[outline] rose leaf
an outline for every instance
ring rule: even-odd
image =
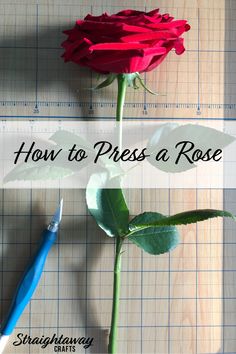
[[[150,226],[143,229],[138,228],[139,223],[144,224],[153,224],[155,221],[165,219],[165,216],[159,213],[151,212],[147,212],[137,216],[132,220],[132,224],[134,231],[128,235],[128,239],[142,249],[148,253],[155,255],[163,254],[172,250],[178,245],[180,241],[179,232],[175,226],[166,226],[162,227]],[[136,220],[138,224],[136,230],[135,228]]]
[[[172,226],[177,225],[185,225],[202,221],[213,218],[220,217],[229,217],[236,221],[236,217],[231,213],[227,211],[211,209],[201,209],[197,210],[194,210],[182,212],[168,217],[161,217],[157,214],[155,219],[155,212],[150,219],[149,214],[151,213],[144,213],[139,215],[132,220],[129,224],[129,228],[132,233],[137,230],[143,230],[147,228],[154,227]]]
[[[105,231],[108,236],[113,237],[120,236],[124,235],[128,233],[129,212],[122,190],[119,188],[109,188],[109,184],[110,180],[107,179],[107,173],[102,173],[100,174],[95,174],[91,176],[86,190],[86,200],[88,208],[91,214],[95,219],[98,225]]]

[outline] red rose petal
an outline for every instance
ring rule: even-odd
[[[143,49],[142,51],[144,56],[147,55],[161,55],[166,53],[166,48],[164,47],[150,47],[152,48]]]
[[[147,13],[147,15],[153,17],[157,15],[159,15],[159,8],[157,9],[151,10],[151,11]]]
[[[94,23],[94,21],[83,21],[79,20],[75,23],[84,31],[89,31],[91,30],[94,34],[94,28],[96,28],[95,33],[99,33],[103,31],[105,34],[109,33],[111,34],[121,29],[123,24],[119,22],[111,22],[113,23],[105,22],[98,22]]]
[[[174,40],[175,38],[174,36],[173,38],[173,33],[162,31],[154,32],[156,31],[152,31],[148,32],[139,34],[130,35],[122,37],[121,38],[122,41],[127,42],[134,42],[145,41],[155,39],[169,39],[172,37]]]
[[[152,70],[162,62],[166,57],[170,50],[174,48],[177,54],[182,54],[185,49],[183,43],[183,38],[179,37],[190,28],[186,20],[176,20],[168,14],[161,15],[158,8],[148,12],[127,9],[112,15],[105,13],[99,16],[94,16],[89,14],[82,20],[78,20],[74,28],[64,32],[69,37],[62,44],[65,50],[63,57],[65,61],[72,61],[80,65],[88,67],[102,73],[110,73],[108,72],[120,73],[143,72]]]
[[[141,11],[140,11],[129,9],[125,9],[127,10],[123,10],[117,13],[116,16],[136,16],[141,14],[145,12]]]
[[[73,52],[74,50],[79,48],[80,46],[84,41],[83,39],[80,39],[78,40],[73,43],[72,43],[67,40],[63,42],[62,42],[61,46],[67,50],[67,55]]]
[[[167,12],[167,14],[163,14],[162,17],[162,21],[165,22],[171,22],[174,18],[175,17],[171,17]]]
[[[158,17],[151,17],[147,15],[143,15],[144,23],[144,25],[152,24],[153,23],[157,23],[161,22],[162,18],[160,14]]]
[[[73,47],[66,50],[65,55],[65,59],[68,59],[70,56],[73,61],[79,60],[78,61],[85,56],[90,55],[90,53],[89,49],[92,43],[86,38],[85,37],[81,43],[76,46],[73,46]]]
[[[169,29],[174,27],[178,27],[185,26],[187,22],[186,20],[174,20],[176,21],[160,23],[155,24],[151,24],[147,27],[158,29]]]
[[[190,30],[191,28],[192,27],[188,24],[185,25],[185,30],[186,32]]]
[[[90,47],[91,52],[92,51],[97,50],[129,50],[136,49],[147,48],[148,46],[149,45],[138,43],[102,43],[98,44],[95,44]]]
[[[108,58],[101,58],[98,63],[97,59],[91,60],[89,62],[90,67],[98,71],[105,70],[107,69],[109,72],[118,73],[124,73],[141,72],[142,68],[147,68],[153,57],[149,56],[144,57],[134,56],[130,57],[132,58],[127,58],[127,56],[123,55],[124,56],[117,55],[115,58],[113,54],[112,59],[112,61],[107,61],[106,59]]]
[[[159,56],[155,56],[152,60],[149,65],[146,69],[145,71],[147,72],[152,70],[154,69],[162,63],[162,62],[166,57],[169,51],[167,52],[166,53],[166,54]]]
[[[120,73],[127,73],[139,71],[140,72],[148,67],[154,56],[159,58],[162,56],[166,55],[166,48],[156,48],[156,51],[152,47],[149,53],[148,50],[145,56],[142,52],[146,49],[135,51],[134,50],[130,51],[129,56],[126,55],[126,52],[122,51],[112,52],[108,52],[104,55],[100,55],[99,51],[94,53],[99,53],[99,56],[95,54],[89,60],[90,65],[95,69],[96,66],[98,72],[99,71],[107,69],[109,72]]]
[[[182,38],[177,38],[179,39],[175,41],[174,45],[175,51],[177,55],[181,55],[185,50],[184,46],[183,45],[184,39]]]
[[[138,26],[125,24],[123,26],[123,30],[127,32],[132,32],[141,33],[150,32],[150,29],[149,29],[145,27]]]
[[[84,18],[84,22],[85,21],[89,20],[87,21],[100,22],[109,21],[111,17],[110,15],[105,12],[106,13],[101,14],[103,15],[95,16],[90,14],[86,15],[86,17]]]
[[[76,62],[77,62],[84,58],[85,57],[89,57],[91,52],[89,51],[89,47],[86,47],[73,53],[72,60]]]

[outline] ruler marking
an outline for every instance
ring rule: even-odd
[[[39,6],[40,5],[36,4],[36,29],[35,44],[36,42],[35,51],[35,102],[34,113],[39,113],[38,104],[38,70],[39,64],[38,51],[39,33]]]

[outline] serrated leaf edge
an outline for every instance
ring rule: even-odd
[[[148,228],[155,227],[175,226],[178,225],[186,225],[203,221],[219,217],[229,217],[236,221],[236,216],[231,213],[227,211],[218,210],[214,209],[199,209],[197,210],[192,210],[184,212],[170,216],[167,216],[162,219],[160,219],[154,223],[143,224],[135,225],[132,224],[132,221],[134,221],[136,217],[129,223],[129,227],[130,233],[125,237],[128,237],[139,231],[141,231]],[[184,215],[189,216],[189,214],[194,213],[212,213],[212,215],[207,215],[209,216],[201,218],[198,220],[193,220],[191,216],[191,220],[188,219],[177,221],[172,220],[174,219]]]

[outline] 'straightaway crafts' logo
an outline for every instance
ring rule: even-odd
[[[82,347],[85,349],[87,349],[94,344],[93,343],[94,338],[90,337],[69,337],[62,335],[58,336],[54,333],[51,337],[42,335],[41,337],[32,337],[26,334],[22,333],[18,333],[17,336],[17,340],[13,342],[13,345],[16,346],[24,345],[28,344],[33,345],[40,345],[42,349],[44,349],[48,347],[48,345],[54,345],[54,352],[76,352],[76,345],[84,346]]]

